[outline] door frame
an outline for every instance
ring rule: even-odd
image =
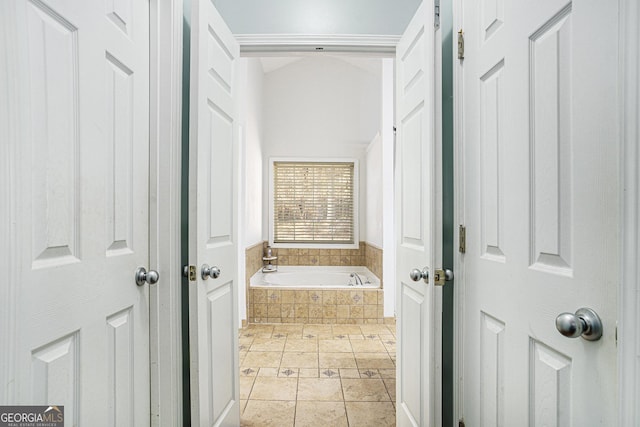
[[[150,317],[150,387],[151,393],[150,426],[170,426],[181,425],[183,420],[182,371],[182,332],[181,288],[182,276],[181,253],[181,172],[182,140],[181,136],[182,106],[183,0],[149,0],[150,12],[150,119],[149,212],[150,268],[158,268],[161,279],[157,285],[150,287],[149,299]]]
[[[637,296],[640,291],[640,272],[637,267],[640,263],[640,206],[640,175],[637,170],[640,159],[640,132],[636,124],[640,121],[640,70],[638,63],[640,56],[640,7],[635,0],[619,0],[620,15],[619,48],[620,82],[618,86],[620,113],[621,158],[619,162],[621,171],[620,180],[622,187],[620,236],[621,242],[619,298],[618,364],[619,426],[634,425],[640,416],[640,410],[635,403],[640,399],[640,390],[636,387],[640,382],[640,370],[635,352],[640,342],[640,301]]]
[[[465,177],[464,156],[465,141],[464,136],[464,111],[463,72],[462,65],[464,60],[458,59],[456,43],[452,43],[453,55],[453,113],[454,189],[454,206],[453,211],[454,223],[454,241],[459,241],[459,229],[456,225],[464,225],[464,181]],[[464,394],[464,369],[462,356],[464,348],[464,326],[463,328],[465,286],[466,282],[463,258],[459,250],[454,250],[454,268],[455,276],[453,325],[454,335],[453,366],[455,382],[453,386],[453,420],[459,420],[464,418],[463,398]],[[463,14],[463,9],[464,0],[453,0],[453,34],[457,34],[457,30],[464,29]]]
[[[635,0],[618,0],[620,23],[618,42],[620,75],[618,86],[619,103],[620,155],[619,161],[621,193],[620,208],[619,245],[621,253],[619,266],[620,282],[618,288],[619,303],[618,308],[618,421],[620,426],[633,425],[640,415],[640,411],[634,403],[640,399],[640,391],[636,386],[640,381],[640,369],[637,364],[635,350],[640,343],[640,300],[636,297],[640,291],[640,249],[640,175],[637,166],[640,162],[640,130],[636,125],[640,120],[640,68],[638,64],[640,57],[640,9]],[[463,107],[464,103],[463,60],[454,59],[453,74],[454,96],[454,217],[458,224],[464,225],[464,152],[465,148]],[[454,292],[454,376],[457,380],[454,386],[454,419],[464,419],[464,371],[462,358],[465,332],[462,322],[465,305],[464,255],[456,250],[454,266],[456,285]],[[454,31],[465,28],[463,18],[465,0],[453,0]],[[454,229],[454,241],[458,241],[460,230]],[[453,57],[457,58],[457,44],[453,43]]]
[[[0,103],[0,192],[3,198],[0,208],[0,282],[7,285],[0,285],[0,345],[4,348],[15,348],[16,290],[17,274],[13,266],[17,264],[17,257],[10,251],[16,241],[16,213],[14,207],[17,197],[15,185],[17,174],[15,167],[16,147],[15,141],[19,140],[20,130],[15,124],[19,122],[17,115],[21,108],[10,108],[9,102],[20,98],[16,93],[15,85],[10,84],[16,73],[16,67],[7,60],[7,55],[2,54],[0,58],[0,93],[8,94]],[[15,398],[14,374],[15,370],[15,357],[12,351],[4,354],[2,366],[0,368],[0,401],[4,404],[13,402]],[[16,31],[9,31],[15,24],[8,17],[13,16],[10,12],[14,5],[10,2],[3,2],[0,6],[0,23],[3,28],[0,32],[0,47],[16,45],[8,36]]]

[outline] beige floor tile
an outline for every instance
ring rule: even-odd
[[[303,333],[303,336],[312,335],[320,339],[332,339],[333,335],[332,324],[313,324],[311,325],[305,325]]]
[[[251,345],[250,351],[283,351],[285,345],[286,339],[268,338],[256,338]]]
[[[248,349],[250,346],[253,342],[255,338],[253,337],[243,337],[241,336],[238,341],[240,346],[246,346]]]
[[[364,426],[395,425],[395,325],[344,325],[298,324],[264,325],[250,325],[239,332],[241,350],[240,389],[241,426],[261,427],[276,426],[281,427],[320,426]]]
[[[323,353],[338,352],[353,352],[352,346],[350,341],[346,339],[333,339],[329,340],[318,340],[319,352]]]
[[[319,360],[320,368],[357,368],[356,360],[355,359],[353,353],[319,353]]]
[[[361,335],[361,330],[359,326],[355,325],[334,325],[333,328],[333,334],[336,335]]]
[[[290,401],[296,399],[297,387],[298,378],[263,377],[258,376],[255,380],[253,387],[249,396],[250,401],[257,400],[275,400]]]
[[[247,367],[279,367],[283,352],[251,352],[250,350],[247,354],[242,363],[242,368]]]
[[[240,351],[239,354],[239,360],[240,366],[242,366],[245,358],[247,354],[247,352],[245,351]]]
[[[247,331],[244,335],[245,336],[251,335],[255,338],[269,338],[272,336],[274,325],[266,325],[252,324],[248,326]]]
[[[282,353],[282,366],[292,366],[302,368],[318,368],[318,358],[317,353],[291,352]]]
[[[295,401],[269,401],[249,400],[241,417],[241,427],[281,427],[294,425],[295,409],[296,404]]]
[[[390,401],[390,397],[382,380],[378,378],[374,378],[372,379],[342,379],[342,384],[345,401],[357,401],[361,402],[366,401],[373,401],[377,402]]]
[[[269,367],[264,367],[259,369],[258,376],[265,377],[274,377],[278,376],[279,370],[279,368]]]
[[[303,331],[303,335],[310,334],[317,335],[322,334],[326,334],[333,335],[332,329],[332,325],[305,325]]]
[[[397,349],[395,341],[387,340],[382,341],[382,342],[386,349],[389,353],[395,354]]]
[[[298,388],[297,401],[341,401],[343,398],[341,383],[339,378],[334,379],[316,378],[300,378],[298,382]]]
[[[273,335],[282,334],[286,334],[288,338],[301,337],[303,330],[303,325],[299,325],[275,325],[273,331]]]
[[[396,380],[394,379],[383,379],[383,381],[386,387],[392,401],[395,402],[396,400]]]
[[[333,402],[310,402],[298,401],[296,408],[295,427],[324,427],[328,426],[337,427],[344,427],[348,426],[345,405],[343,401]]]
[[[352,368],[341,368],[340,370],[339,368],[340,377],[343,378],[353,378],[358,379],[360,378],[360,374],[358,369]]]
[[[240,379],[240,399],[248,399],[254,382],[255,381],[255,377],[245,377],[241,376]]]
[[[299,373],[299,377],[302,378],[318,378],[319,376],[319,369],[315,368],[300,368]]]
[[[380,335],[381,334],[386,335],[391,333],[391,329],[386,325],[380,324],[372,324],[368,325],[360,325],[360,329],[361,329],[363,335],[367,335],[374,334]]]
[[[284,350],[286,352],[318,352],[318,344],[317,340],[307,339],[294,339],[288,338],[285,345]]]
[[[396,377],[396,370],[394,369],[379,369],[380,374],[383,379],[395,379]]]
[[[391,402],[345,402],[349,424],[350,427],[369,427],[373,426],[380,427],[391,427],[396,425],[395,413],[395,409]]]
[[[396,341],[396,337],[394,335],[388,334],[380,334],[379,336],[382,341]]]
[[[376,369],[394,369],[395,366],[390,356],[386,353],[355,353],[356,362],[359,369],[375,368]]]
[[[380,340],[364,339],[366,340],[355,340],[351,343],[354,353],[382,352],[386,352],[387,350],[386,348]]]

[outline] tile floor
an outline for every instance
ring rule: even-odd
[[[395,356],[396,348],[395,325],[345,325],[251,324],[241,330],[239,338],[240,356],[241,425],[261,427],[316,426],[395,426]]]

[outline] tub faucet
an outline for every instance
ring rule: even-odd
[[[363,286],[363,284],[362,280],[357,273],[353,272],[350,275],[350,277],[355,278],[356,284],[358,285]]]

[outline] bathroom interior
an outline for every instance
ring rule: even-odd
[[[291,56],[242,57],[239,63],[239,76],[242,81],[239,108],[240,147],[239,240],[239,282],[246,285],[239,293],[240,324],[268,323],[329,324],[380,324],[394,322],[394,285],[393,119],[393,58],[320,53]],[[354,160],[356,165],[356,226],[353,245],[316,245],[274,244],[270,239],[271,178],[270,165],[274,159],[308,161]],[[272,264],[274,269],[292,266],[331,267],[366,267],[381,286],[377,289],[363,289],[358,286],[336,290],[268,287],[250,288],[251,278],[268,264]],[[265,261],[268,246],[272,260]]]
[[[395,294],[394,201],[393,58],[321,54],[280,57],[243,57],[239,62],[241,85],[239,121],[240,133],[240,165],[238,282],[246,286],[239,291],[240,337],[240,390],[242,425],[395,425]],[[276,161],[353,162],[354,216],[356,220],[351,244],[298,245],[273,242],[272,209],[272,162]],[[283,288],[279,285],[251,286],[260,276],[263,281],[283,284],[286,269],[305,269],[304,275],[288,281],[295,286]],[[336,270],[344,271],[339,288],[330,287],[323,277],[333,276]]]

